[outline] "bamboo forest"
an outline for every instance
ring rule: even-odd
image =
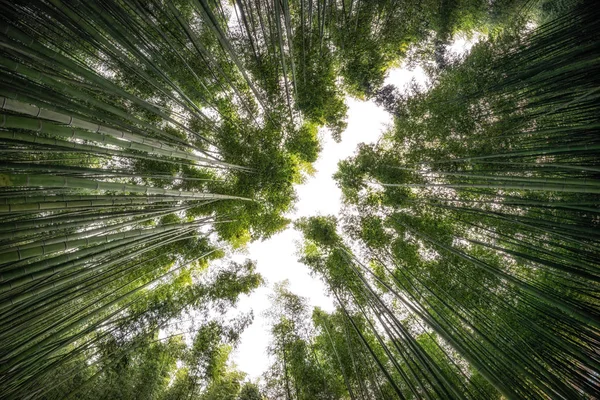
[[[0,0],[0,399],[221,400],[600,399],[600,5],[593,0]],[[324,177],[332,182],[309,192],[299,190],[319,177],[321,160],[334,162],[335,170]],[[334,213],[297,212],[302,201],[339,203]],[[306,281],[266,278],[265,258],[281,273],[304,273]],[[422,76],[394,85],[390,76],[417,72]],[[337,150],[351,139],[351,129],[359,130],[348,157]],[[381,125],[372,112],[355,111],[368,104],[389,121]],[[291,236],[289,251],[273,242],[287,231]],[[260,291],[269,301],[261,310],[256,299]],[[314,302],[314,295],[328,300],[330,307]],[[245,356],[242,348],[254,348],[256,356]],[[251,250],[263,243],[263,257]]]

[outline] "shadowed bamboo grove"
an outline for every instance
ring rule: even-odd
[[[600,236],[598,231],[600,198],[600,11],[593,1],[365,0],[38,0],[0,0],[0,399],[198,399],[205,400],[528,399],[600,399]],[[271,344],[267,350],[270,366],[259,381],[252,382],[228,360],[254,315],[235,312],[238,300],[264,283],[253,261],[233,262],[227,258],[250,241],[268,239],[290,225],[296,197],[294,186],[311,178],[321,148],[319,131],[343,141],[347,113],[346,96],[374,101],[392,114],[395,121],[375,144],[360,144],[353,157],[340,162],[335,178],[344,198],[340,215],[302,218],[292,223],[305,236],[297,255],[326,286],[337,308],[331,313],[312,308],[283,283],[276,285],[269,313]],[[383,84],[388,70],[403,65],[423,66],[430,83],[399,88]],[[455,37],[476,33],[482,37],[464,57],[449,51]]]

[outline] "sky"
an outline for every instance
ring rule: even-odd
[[[240,344],[233,354],[233,360],[238,369],[248,374],[248,379],[255,380],[268,368],[267,348],[270,338],[268,321],[264,318],[264,313],[270,306],[269,295],[273,293],[273,285],[284,280],[289,280],[289,288],[293,293],[306,298],[311,307],[318,306],[329,312],[334,311],[333,300],[327,296],[324,284],[316,277],[311,276],[308,268],[297,261],[297,249],[301,239],[300,233],[291,227],[265,241],[248,244],[246,253],[238,255],[236,261],[241,261],[246,258],[256,261],[257,271],[263,275],[266,284],[248,296],[244,295],[240,301],[236,311],[246,312],[252,309],[254,314],[254,321],[242,334]],[[299,200],[296,205],[296,211],[287,217],[294,219],[305,216],[322,215],[338,215],[341,208],[341,191],[331,176],[336,172],[338,162],[353,155],[358,143],[374,143],[393,121],[391,115],[370,101],[365,102],[346,97],[348,108],[347,128],[343,134],[341,143],[336,143],[326,131],[321,132],[322,151],[314,166],[317,172],[303,184],[296,187]],[[400,67],[389,71],[385,84],[392,84],[401,89],[414,78],[422,84],[426,78],[423,70],[418,67],[411,71]]]
[[[250,380],[256,380],[268,367],[267,347],[270,339],[269,326],[263,313],[270,307],[269,295],[273,294],[273,285],[284,280],[289,280],[289,289],[297,295],[307,298],[310,308],[317,306],[329,312],[334,310],[333,301],[325,293],[325,286],[318,278],[311,276],[308,268],[297,261],[297,250],[302,236],[291,227],[265,241],[250,243],[245,251],[232,257],[234,261],[241,262],[248,258],[256,262],[257,270],[266,281],[264,285],[249,295],[242,295],[235,312],[247,312],[252,310],[254,314],[254,322],[242,334],[240,344],[233,352],[233,361],[239,370],[245,372]],[[346,96],[348,108],[347,129],[343,132],[341,143],[336,143],[327,132],[321,132],[322,151],[314,166],[316,170],[314,176],[308,178],[306,183],[295,187],[299,199],[293,213],[286,216],[293,220],[301,217],[317,215],[338,215],[341,208],[341,191],[331,176],[337,171],[338,162],[353,155],[358,143],[374,143],[393,121],[391,115],[371,101],[360,101]],[[414,79],[421,85],[425,84],[427,78],[423,69],[418,66],[411,70],[402,67],[389,70],[384,85],[392,84],[401,90]],[[448,48],[448,52],[458,55],[466,53],[481,38],[481,34],[470,38],[458,36]],[[239,14],[232,13],[229,23],[234,24],[234,16]]]

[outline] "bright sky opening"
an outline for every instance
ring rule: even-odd
[[[247,257],[256,261],[257,269],[266,280],[266,285],[256,290],[249,296],[242,297],[237,310],[246,312],[252,309],[255,317],[252,325],[246,329],[242,335],[240,344],[233,355],[233,359],[239,370],[245,372],[251,380],[257,379],[268,367],[267,347],[270,341],[269,324],[263,314],[270,307],[269,295],[273,293],[273,284],[287,279],[290,283],[289,289],[295,294],[307,298],[311,307],[318,306],[328,312],[334,311],[333,300],[326,295],[325,286],[318,278],[311,276],[308,268],[297,261],[297,247],[301,240],[301,234],[291,227],[265,241],[248,244],[248,254],[238,256],[240,261]],[[288,216],[292,219],[306,216],[321,215],[338,215],[341,208],[341,191],[331,176],[337,171],[338,162],[353,155],[358,144],[375,142],[393,122],[391,115],[371,101],[360,101],[347,96],[348,114],[348,126],[343,134],[341,143],[336,143],[324,132],[321,139],[323,150],[314,166],[317,172],[302,185],[296,187],[299,200],[294,213]],[[400,68],[389,71],[385,84],[392,84],[401,89],[413,79],[423,85],[427,77],[422,69],[418,67],[413,70]]]

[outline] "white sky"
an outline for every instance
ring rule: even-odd
[[[239,256],[240,260],[248,257],[256,261],[257,269],[268,283],[248,296],[242,296],[237,310],[246,312],[253,309],[255,318],[253,324],[243,332],[240,345],[233,354],[233,360],[238,369],[246,373],[251,380],[257,379],[268,367],[269,361],[266,351],[270,339],[269,326],[263,315],[270,305],[269,295],[273,293],[273,284],[286,279],[290,282],[289,288],[293,293],[307,298],[311,307],[318,306],[327,311],[333,311],[333,301],[325,295],[325,287],[319,279],[310,276],[309,269],[297,261],[297,247],[302,238],[300,234],[291,227],[268,240],[249,244],[247,254]],[[339,214],[341,206],[341,192],[332,177],[337,170],[337,163],[353,154],[358,144],[375,142],[392,122],[390,114],[375,105],[372,101],[364,102],[346,97],[348,108],[347,130],[342,134],[342,143],[335,143],[327,132],[323,132],[321,140],[323,148],[319,157],[314,166],[317,171],[305,184],[296,187],[299,200],[296,206],[296,211],[288,217],[294,219],[305,216]],[[417,68],[412,71],[399,68],[389,71],[385,84],[393,84],[399,88],[403,87],[414,78],[422,84],[426,78],[423,69]]]
[[[248,245],[246,254],[237,254],[232,258],[240,263],[247,257],[256,261],[257,269],[267,282],[249,296],[243,295],[236,308],[237,312],[254,311],[254,323],[242,333],[240,345],[232,355],[233,361],[241,371],[245,372],[251,380],[255,380],[268,368],[269,360],[266,351],[270,339],[269,326],[263,314],[270,306],[269,295],[273,293],[273,284],[287,279],[290,283],[289,289],[294,293],[308,299],[310,307],[318,306],[327,311],[333,311],[333,301],[325,295],[325,287],[321,281],[311,276],[307,267],[297,261],[297,248],[301,238],[300,234],[291,227],[265,241],[252,243]],[[299,200],[294,213],[287,217],[294,219],[305,216],[339,214],[341,206],[341,192],[332,177],[337,170],[337,162],[353,155],[358,143],[374,143],[389,124],[393,122],[390,114],[375,105],[373,101],[363,102],[347,97],[346,102],[348,106],[348,126],[342,137],[341,143],[335,143],[327,132],[322,132],[321,143],[323,148],[317,161],[314,165],[317,172],[302,185],[296,187]],[[401,90],[413,79],[423,86],[427,78],[424,71],[420,66],[412,70],[398,68],[390,70],[384,84],[392,84]],[[466,53],[482,36],[476,34],[473,38],[457,37],[449,48],[450,52],[457,55]],[[235,13],[232,13],[229,23],[233,24]]]

